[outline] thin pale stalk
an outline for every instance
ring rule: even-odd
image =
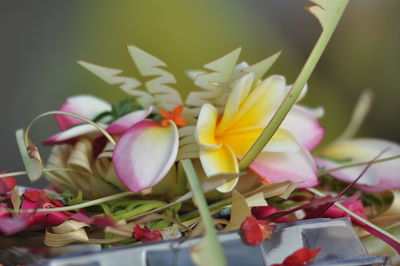
[[[94,200],[93,200],[83,203],[70,206],[56,208],[46,209],[42,209],[20,210],[21,214],[23,212],[49,212],[66,211],[79,210],[77,209],[85,208],[93,206],[106,202],[134,195],[134,192],[123,192],[121,193],[116,194],[109,196],[108,196]]]
[[[394,241],[400,243],[400,239],[397,237],[384,230],[377,226],[360,216],[350,210],[341,204],[341,203],[336,202],[333,204],[342,210],[347,213],[351,216],[363,223],[368,225]],[[321,197],[325,197],[326,195],[323,193],[314,188],[307,188],[307,190]]]
[[[15,172],[12,172],[0,174],[0,178],[4,178],[12,176],[12,177],[25,175],[27,174],[26,171],[19,171]]]
[[[372,160],[363,162],[348,164],[335,168],[334,168],[320,172],[318,175],[320,177],[327,174],[338,171],[344,169],[360,166],[371,164],[379,163],[397,159],[400,159],[400,155],[395,155],[397,156],[393,156],[381,159],[376,160]]]
[[[209,248],[215,252],[212,254],[215,265],[226,265],[227,263],[223,251],[222,247],[217,237],[217,233],[212,219],[210,214],[206,200],[203,193],[202,188],[195,170],[192,163],[190,159],[186,159],[181,161],[185,172],[189,182],[198,208],[201,216],[202,221],[206,230],[206,234],[212,247]]]
[[[338,2],[339,10],[327,25],[323,26],[323,31],[296,80],[293,86],[276,112],[262,133],[250,149],[241,160],[239,164],[240,171],[245,170],[254,160],[264,148],[275,133],[292,107],[295,103],[307,81],[312,73],[315,67],[326,47],[348,3],[348,0],[342,0]]]

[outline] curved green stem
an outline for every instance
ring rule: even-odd
[[[116,143],[114,139],[112,137],[107,131],[98,124],[82,116],[75,114],[67,112],[61,111],[50,111],[40,115],[33,119],[26,129],[24,135],[25,144],[29,142],[29,132],[34,123],[41,118],[46,116],[58,114],[65,115],[79,119],[87,123],[92,125],[104,134],[107,139],[113,144],[115,145]]]
[[[265,129],[250,149],[241,160],[239,164],[240,171],[245,170],[254,160],[267,144],[277,130],[292,107],[295,103],[325,49],[341,17],[348,2],[348,0],[334,0],[338,1],[332,4],[338,10],[324,10],[324,12],[330,13],[331,17],[323,17],[324,20],[322,24],[321,17],[318,17],[323,27],[323,31],[296,80],[293,86]]]

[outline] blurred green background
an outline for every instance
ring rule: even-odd
[[[196,69],[240,46],[243,48],[240,60],[254,63],[280,50],[282,55],[270,73],[285,75],[289,83],[293,82],[317,38],[321,29],[317,22],[304,8],[310,3],[300,0],[227,0],[211,1],[165,0],[127,1],[118,0],[54,1],[50,0],[32,1],[0,0],[0,79],[1,157],[1,169],[23,170],[14,138],[14,130],[26,126],[33,117],[43,112],[58,108],[67,96],[78,94],[93,94],[110,101],[118,101],[125,96],[117,87],[108,85],[76,64],[75,60],[80,59],[101,65],[121,69],[132,75],[137,73],[126,50],[126,44],[134,44],[165,61],[178,80],[176,87],[184,94],[195,88],[184,74],[185,69]],[[340,134],[346,125],[359,95],[366,88],[372,89],[376,97],[372,110],[358,136],[380,137],[400,142],[398,119],[400,113],[399,94],[400,75],[398,66],[400,59],[400,0],[352,0],[324,55],[309,82],[310,89],[304,103],[310,106],[324,106],[326,114],[322,121],[327,130],[325,143]],[[43,140],[58,130],[52,118],[39,122],[33,129],[33,136],[36,141]]]

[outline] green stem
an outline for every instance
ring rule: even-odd
[[[181,161],[189,182],[195,199],[200,213],[203,224],[206,230],[206,238],[208,238],[208,244],[212,245],[212,247],[208,247],[215,252],[210,256],[213,256],[213,262],[215,262],[215,265],[226,265],[227,263],[223,251],[222,247],[217,237],[217,233],[212,219],[210,214],[206,200],[202,191],[202,188],[195,170],[193,166],[192,161],[188,159],[185,159]]]
[[[157,201],[151,201],[153,202],[149,202],[136,208],[131,211],[128,211],[118,215],[112,217],[118,221],[123,219],[127,220],[131,218],[140,214],[145,213],[149,211],[165,205],[167,204],[165,202]]]
[[[254,160],[267,144],[277,130],[292,107],[295,103],[315,67],[326,47],[341,17],[348,2],[348,0],[344,0],[337,4],[340,8],[335,15],[327,25],[323,27],[323,31],[296,80],[293,86],[265,129],[247,153],[243,157],[239,164],[240,171],[245,170]]]
[[[28,126],[25,131],[24,137],[25,143],[29,143],[29,132],[34,123],[41,118],[46,116],[59,114],[68,116],[76,118],[81,120],[87,123],[92,125],[104,134],[104,135],[111,143],[115,145],[116,143],[115,141],[109,133],[98,124],[82,116],[75,114],[67,112],[59,111],[49,111],[38,116],[34,119],[32,121]]]

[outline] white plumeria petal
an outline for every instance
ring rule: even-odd
[[[244,100],[248,96],[253,84],[254,78],[254,73],[250,73],[243,76],[234,82],[232,86],[232,89],[227,100],[222,118],[220,122],[217,127],[216,134],[219,134],[223,132],[228,129],[235,117],[241,105]]]
[[[116,145],[113,155],[113,163],[118,177],[127,188],[134,192],[138,192],[151,187],[158,183],[168,172],[174,163],[177,155],[179,144],[179,134],[176,126],[172,121],[168,127],[163,127],[159,124],[152,121],[143,121],[134,125],[123,135]]]
[[[219,174],[228,173],[238,173],[239,169],[238,162],[232,150],[229,146],[224,145],[219,148],[212,150],[202,148],[200,151],[200,160],[204,170],[207,176],[211,176]],[[224,193],[229,192],[234,188],[238,180],[237,178],[217,188],[217,190]]]
[[[89,95],[75,95],[77,96],[68,97],[66,101],[58,110],[75,114],[80,115],[88,119],[92,120],[100,114],[104,112],[111,111],[112,108],[110,104],[103,100],[99,98]],[[62,131],[67,129],[74,125],[81,124],[85,122],[80,119],[64,115],[58,114],[55,115],[57,122],[59,126]]]
[[[221,144],[216,140],[215,135],[216,128],[218,116],[218,110],[212,105],[207,103],[203,105],[200,111],[197,123],[195,130],[195,138],[199,145],[205,148],[212,149],[220,148]]]
[[[378,160],[394,156],[400,155],[400,145],[390,141],[379,139],[363,138],[365,139],[356,139],[346,140],[330,145],[320,153],[317,162],[318,166],[327,170],[351,163],[365,162],[373,159],[382,152],[385,151]],[[371,186],[377,190],[392,189],[400,189],[400,159],[390,160],[391,161],[382,162],[371,165],[364,175],[359,180],[357,184]],[[366,166],[366,165],[342,169],[329,174],[341,180],[349,182],[354,181]]]

